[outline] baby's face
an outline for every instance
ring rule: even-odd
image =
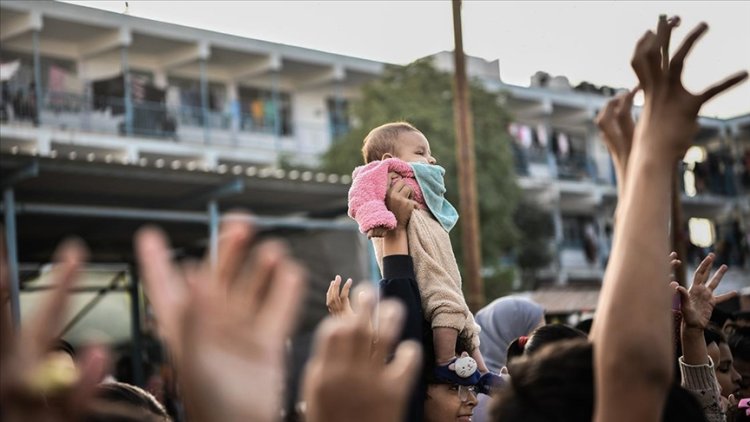
[[[400,134],[397,140],[397,147],[394,155],[395,157],[407,162],[418,162],[428,164],[436,164],[437,160],[431,155],[430,146],[428,141],[422,133],[413,131],[409,131]]]

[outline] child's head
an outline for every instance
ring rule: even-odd
[[[430,146],[428,141],[424,135],[412,125],[406,122],[393,122],[382,125],[371,130],[364,140],[362,151],[365,163],[390,158],[398,158],[407,162],[421,162],[429,164],[436,164],[436,159],[431,156]]]

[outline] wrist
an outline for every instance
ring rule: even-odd
[[[681,329],[683,333],[684,334],[689,335],[693,335],[702,337],[705,327],[695,324],[691,324],[687,323],[683,320]]]

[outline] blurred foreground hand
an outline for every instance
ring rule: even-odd
[[[221,225],[216,262],[212,264],[209,252],[202,262],[179,264],[173,262],[167,238],[159,229],[151,227],[139,230],[135,240],[137,257],[148,297],[154,309],[161,334],[173,356],[190,421],[277,421],[280,415],[284,374],[285,341],[293,328],[306,285],[305,273],[302,267],[292,259],[284,246],[279,241],[266,241],[250,248],[254,233],[248,214],[228,214]]]

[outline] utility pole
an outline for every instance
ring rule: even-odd
[[[461,0],[452,0],[455,49],[454,54],[454,121],[456,133],[456,153],[458,174],[459,200],[465,282],[468,286],[468,298],[467,303],[472,312],[479,310],[485,303],[483,284],[481,276],[481,250],[479,233],[479,219],[477,207],[477,199],[475,169],[475,152],[472,116],[469,104],[469,92],[465,66],[465,58],[463,49],[461,15]]]

